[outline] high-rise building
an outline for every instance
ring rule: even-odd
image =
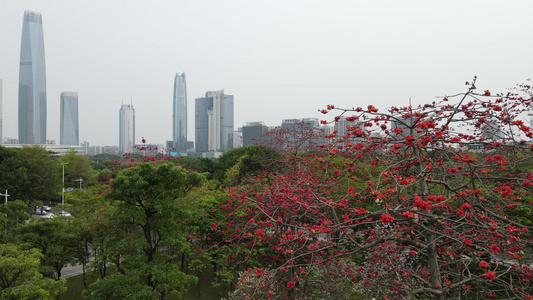
[[[62,92],[60,99],[60,145],[79,145],[79,129],[78,106],[78,96],[76,92]]]
[[[196,152],[223,151],[233,148],[234,116],[234,99],[233,95],[225,95],[223,89],[219,91],[211,91],[207,92],[204,98],[196,98],[195,105],[195,134]]]
[[[176,74],[174,82],[173,103],[173,139],[175,151],[180,152],[185,152],[187,149],[187,101],[186,82],[185,73],[180,74]]]
[[[319,145],[323,141],[324,133],[324,129],[320,127],[320,123],[318,118],[304,118],[302,119],[287,119],[283,120],[280,128],[272,132],[271,143],[281,149],[288,150],[288,149],[302,151],[308,151],[312,150]]]
[[[40,13],[25,10],[23,24],[20,60],[19,83],[19,103],[18,126],[19,142],[22,144],[46,144],[47,116],[46,76],[44,42],[42,22],[42,18]]]
[[[133,106],[130,104],[122,104],[119,115],[119,154],[129,153],[133,152],[133,147],[135,143],[135,112]]]
[[[352,130],[359,129],[364,130],[363,123],[363,122],[356,119],[355,116],[350,117],[342,116],[341,116],[338,121],[334,124],[334,130],[337,131],[336,138],[337,139],[341,139],[346,141],[354,139],[358,137],[351,135],[347,136],[348,133],[354,131]],[[396,126],[394,124],[394,122],[392,126]]]
[[[262,122],[251,122],[242,127],[242,134],[243,146],[248,146],[256,144],[264,144],[268,141],[268,137],[266,134],[269,128]]]

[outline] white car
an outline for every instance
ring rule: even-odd
[[[71,214],[65,211],[61,211],[57,214],[60,216],[69,217],[73,216]]]
[[[45,214],[42,218],[54,218],[55,216],[55,214],[51,213],[47,213],[49,214]]]
[[[36,215],[46,215],[47,213],[46,208],[45,210],[44,206],[40,206],[42,207],[36,207],[35,212]]]

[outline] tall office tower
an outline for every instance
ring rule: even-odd
[[[133,147],[135,143],[135,112],[133,106],[129,104],[122,104],[120,111],[119,118],[119,153],[120,155],[133,152]]]
[[[173,137],[174,147],[176,152],[185,152],[187,149],[187,101],[186,82],[185,73],[180,74],[176,74],[174,82],[173,105]]]
[[[62,92],[60,99],[60,145],[79,145],[79,129],[78,106],[78,96],[76,92]]]
[[[45,144],[46,140],[47,110],[45,57],[42,18],[40,13],[29,11],[25,11],[23,24],[22,35],[20,60],[19,83],[19,103],[18,126],[19,142],[22,144]]]
[[[209,91],[204,98],[197,98],[195,102],[195,134],[196,152],[223,151],[233,148],[233,139],[234,99],[233,95],[225,95],[223,90],[218,91]]]

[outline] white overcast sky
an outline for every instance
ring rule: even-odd
[[[3,137],[18,137],[18,75],[23,14],[26,9],[41,12],[43,19],[47,77],[48,111],[47,138],[59,141],[59,96],[62,91],[79,92],[80,141],[88,141],[92,145],[118,145],[118,117],[121,104],[133,101],[136,115],[136,142],[144,136],[149,143],[162,143],[172,139],[172,92],[175,73],[186,71],[188,95],[189,140],[194,140],[194,99],[203,96],[206,91],[222,89],[235,97],[235,128],[254,121],[263,121],[269,126],[278,126],[284,118],[325,117],[317,112],[328,104],[344,107],[375,105],[381,108],[408,103],[410,96],[414,104],[432,102],[435,97],[465,91],[464,82],[478,75],[478,89],[501,92],[533,76],[533,1],[460,0],[434,1],[424,0],[312,1],[271,0],[267,1],[208,1],[62,0],[0,0],[0,77],[3,81]]]

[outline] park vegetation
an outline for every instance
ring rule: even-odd
[[[159,156],[87,157],[72,152],[59,157],[37,146],[14,149],[0,148],[0,189],[10,194],[7,204],[0,204],[2,229],[0,244],[0,299],[52,299],[66,290],[61,268],[69,264],[82,265],[85,299],[176,299],[184,296],[202,273],[209,273],[213,284],[229,291],[228,299],[533,299],[533,214],[533,146],[530,142],[533,132],[524,120],[533,103],[533,89],[526,83],[501,94],[478,88],[475,79],[466,83],[466,92],[439,98],[424,105],[378,109],[372,105],[344,108],[329,105],[320,110],[326,118],[322,123],[348,122],[345,136],[335,131],[327,136],[328,143],[320,143],[320,132],[312,128],[295,131],[280,130],[269,133],[271,145],[257,145],[230,150],[217,160],[204,158]],[[75,216],[30,220],[35,206],[53,202],[60,206],[63,165],[66,185],[73,188],[66,193],[64,208]]]

